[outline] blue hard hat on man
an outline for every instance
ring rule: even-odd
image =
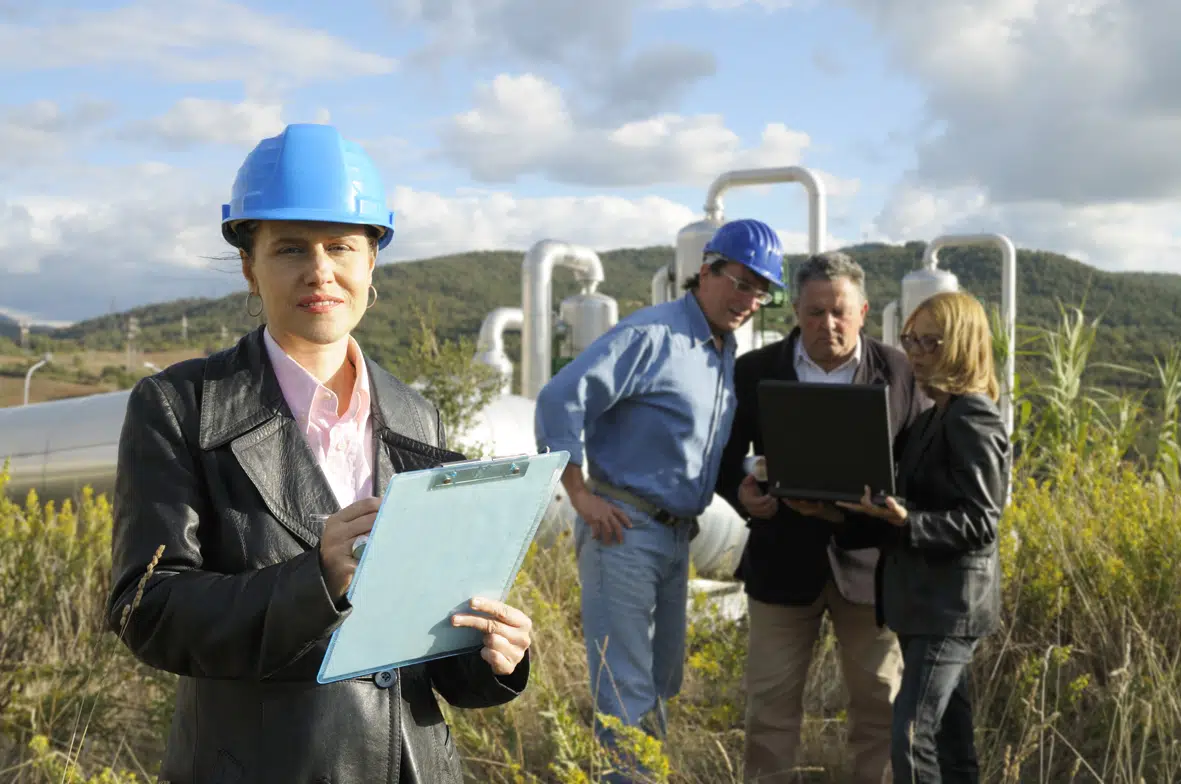
[[[387,209],[385,190],[379,172],[368,154],[356,143],[343,138],[335,127],[319,124],[291,124],[279,135],[261,140],[239,168],[232,190],[230,202],[222,206],[222,233],[231,246],[240,244],[234,228],[241,221],[262,220],[310,221],[371,226],[381,231],[378,248],[386,248],[394,234],[393,213]]]
[[[745,266],[774,285],[784,288],[783,271],[783,247],[777,234],[767,223],[754,219],[740,219],[726,223],[717,230],[704,249],[706,256],[713,254]]]

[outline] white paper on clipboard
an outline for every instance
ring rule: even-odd
[[[482,634],[474,629],[452,627],[451,614],[466,609],[472,596],[505,600],[570,457],[567,451],[540,454],[452,464],[394,475],[388,484],[372,530],[348,592],[353,610],[333,634],[317,678],[321,684],[339,681],[482,648]]]

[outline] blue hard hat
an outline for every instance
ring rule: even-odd
[[[783,249],[777,233],[766,223],[753,219],[740,219],[726,223],[717,230],[704,249],[705,254],[715,254],[748,267],[757,274],[779,287],[784,287],[783,272]]]
[[[387,209],[384,186],[374,163],[359,145],[343,138],[333,126],[319,124],[291,124],[278,136],[263,139],[249,154],[237,172],[229,203],[222,206],[222,234],[231,245],[238,245],[234,223],[245,220],[316,221],[374,226],[384,230],[379,240],[379,248],[385,248],[394,235],[393,213]]]

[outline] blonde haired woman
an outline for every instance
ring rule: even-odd
[[[997,530],[1007,492],[1010,451],[1008,435],[996,404],[999,397],[987,316],[981,304],[967,293],[940,293],[922,302],[906,322],[901,337],[917,380],[935,405],[917,418],[907,434],[897,469],[898,499],[888,498],[884,506],[871,503],[868,491],[859,504],[839,504],[847,511],[792,503],[803,511],[843,522],[835,538],[844,548],[881,547],[877,580],[877,619],[897,633],[904,657],[904,674],[893,708],[892,767],[897,782],[974,782],[979,781],[967,671],[979,640],[997,628],[1000,612]]]

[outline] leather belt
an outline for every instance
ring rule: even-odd
[[[679,517],[629,491],[589,477],[586,482],[588,488],[594,492],[627,503],[663,525],[674,527],[681,524],[695,526],[697,522],[696,518],[686,517]]]

